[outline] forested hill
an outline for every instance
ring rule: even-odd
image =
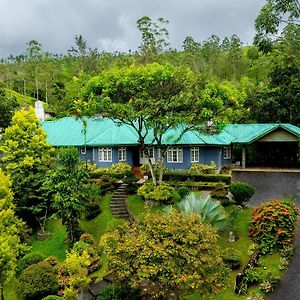
[[[0,66],[0,94],[1,100],[0,109],[6,109],[10,104],[10,99],[17,98],[19,104],[31,104],[34,98],[45,101],[58,116],[68,115],[72,112],[74,100],[80,99],[83,88],[92,77],[100,74],[105,70],[117,68],[127,68],[154,62],[162,64],[168,63],[177,67],[189,67],[196,75],[198,83],[212,99],[221,99],[226,102],[236,102],[239,106],[241,114],[234,120],[241,123],[248,122],[285,122],[300,125],[300,26],[295,24],[288,25],[278,39],[272,41],[272,47],[267,50],[256,46],[244,46],[236,34],[222,40],[216,36],[211,36],[207,41],[196,41],[191,37],[186,37],[180,50],[171,49],[169,37],[163,18],[155,22],[146,16],[137,21],[142,41],[140,46],[136,51],[127,53],[116,53],[101,52],[88,46],[88,42],[80,35],[75,37],[75,42],[66,55],[60,55],[44,52],[41,44],[33,40],[27,43],[27,51],[15,57],[11,56],[6,59],[2,59]]]

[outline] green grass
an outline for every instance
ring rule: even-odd
[[[102,198],[100,202],[101,212],[97,217],[89,221],[85,220],[81,220],[80,223],[81,228],[84,232],[88,232],[89,233],[94,237],[97,242],[99,242],[102,235],[108,231],[113,229],[119,225],[122,225],[124,221],[123,219],[115,218],[112,215],[110,208],[110,202],[112,198],[112,195],[107,195]]]
[[[31,251],[32,253],[36,252],[40,253],[46,257],[51,256],[56,256],[59,261],[63,261],[65,258],[67,248],[66,241],[67,234],[66,231],[65,226],[62,225],[61,220],[57,219],[57,220],[49,220],[46,226],[46,230],[50,232],[51,236],[47,239],[42,241],[36,239],[35,233],[31,238],[32,247]]]
[[[140,196],[136,195],[131,195],[127,197],[127,202],[129,210],[137,220],[141,219],[145,213],[149,212],[153,212],[153,213],[162,211],[164,207],[168,206],[166,205],[154,205],[150,207],[150,206],[145,205],[145,201]]]

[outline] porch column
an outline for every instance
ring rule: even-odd
[[[242,148],[242,169],[245,169],[246,165],[246,149],[244,145]]]

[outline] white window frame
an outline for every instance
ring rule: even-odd
[[[118,161],[123,162],[125,162],[127,159],[126,147],[119,147],[118,150]]]
[[[80,149],[80,153],[83,155],[87,154],[86,153],[86,147],[81,147]]]
[[[150,152],[150,157],[148,158],[153,159],[155,158],[155,154],[154,147],[151,147],[145,150],[149,150]],[[142,158],[146,158],[145,152],[141,150],[140,157]]]
[[[95,157],[95,148],[93,148],[92,151],[92,160],[95,161],[96,160]]]
[[[229,146],[227,147],[223,147],[223,159],[231,159],[231,155],[232,155],[231,151],[231,147]]]
[[[199,147],[191,147],[190,150],[190,159],[191,163],[197,163],[199,162],[200,156]]]
[[[169,148],[167,151],[167,162],[170,163],[182,163],[183,161],[183,148]]]
[[[112,162],[112,148],[110,147],[100,147],[102,148],[98,148],[98,156],[99,162]]]

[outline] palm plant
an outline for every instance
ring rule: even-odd
[[[222,230],[226,228],[227,224],[226,215],[225,211],[220,202],[212,200],[211,196],[209,194],[205,195],[196,195],[193,193],[188,194],[183,200],[178,203],[178,206],[181,212],[185,214],[200,214],[202,222],[210,224],[218,230]]]

